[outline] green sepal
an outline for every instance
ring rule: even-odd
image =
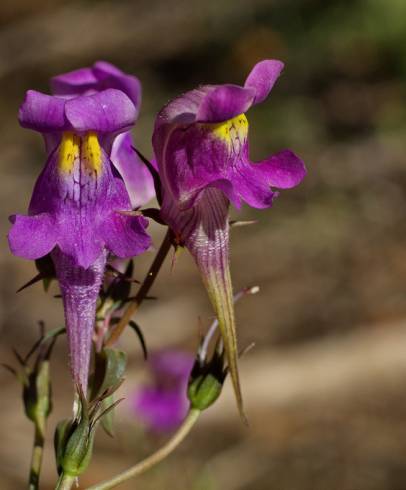
[[[148,360],[148,352],[144,336],[141,328],[135,321],[131,320],[128,325],[136,334],[139,340],[142,350],[144,358],[144,360]]]
[[[213,267],[208,271],[203,270],[202,276],[208,295],[217,316],[219,327],[224,344],[224,349],[231,380],[239,412],[243,421],[247,421],[244,412],[242,395],[239,376],[238,363],[238,351],[233,298],[232,285],[228,261],[220,267]]]
[[[114,437],[115,433],[114,426],[114,410],[112,409],[107,411],[101,418],[101,425],[104,430],[110,437]],[[111,395],[103,400],[101,407],[101,410],[105,410],[114,404],[115,400],[114,399],[114,395]]]
[[[66,443],[70,436],[72,432],[72,420],[68,419],[64,419],[57,424],[54,435],[54,445],[55,457],[58,475],[62,473],[62,466],[64,454]]]
[[[104,348],[101,352],[97,352],[95,356],[95,369],[92,382],[90,400],[93,400],[102,395],[107,390],[121,382],[124,376],[127,359],[126,353],[117,349],[108,348]]]
[[[123,380],[125,372],[127,357],[125,353],[117,349],[105,348],[100,352],[96,353],[95,360],[95,369],[91,385],[91,395],[90,399],[94,401],[99,397],[103,397],[100,408],[101,412],[114,404],[114,397],[112,393],[107,396],[103,396],[107,392],[118,386]],[[106,433],[110,436],[114,436],[114,410],[110,409],[101,417],[101,424]]]

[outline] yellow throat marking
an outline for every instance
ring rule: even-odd
[[[62,136],[62,140],[59,149],[59,168],[62,172],[66,173],[70,172],[73,168],[74,162],[79,156],[79,152],[80,138],[74,133],[69,131],[65,131]]]
[[[63,132],[63,134],[59,149],[59,168],[62,172],[67,173],[71,172],[74,166],[75,160],[81,156],[82,160],[87,168],[96,172],[99,172],[101,168],[102,157],[102,153],[98,138],[96,133],[92,131],[88,132],[82,137],[70,131]]]
[[[97,172],[100,170],[102,158],[102,154],[100,145],[97,136],[95,132],[89,132],[82,138],[82,157],[86,163],[89,168]]]
[[[218,123],[204,124],[211,132],[213,136],[225,142],[229,146],[233,145],[235,140],[239,140],[241,143],[245,141],[247,137],[248,131],[248,121],[244,113],[243,113],[235,117],[224,122]]]

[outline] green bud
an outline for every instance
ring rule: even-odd
[[[120,383],[116,383],[103,391],[103,393],[92,400],[88,401],[79,386],[78,389],[78,409],[76,415],[73,420],[65,420],[59,423],[55,432],[54,441],[56,460],[58,473],[68,477],[76,477],[81,475],[87,468],[90,462],[92,455],[95,434],[98,423],[110,415],[113,410],[121,400],[113,401],[112,397],[114,392],[120,385]],[[105,374],[110,381],[114,381],[114,376],[110,377]],[[122,356],[118,355],[118,359],[122,361]],[[108,429],[112,430],[111,425],[108,425]],[[117,374],[117,368],[113,371]],[[117,363],[122,367],[121,362]],[[112,358],[115,358],[112,353]]]
[[[87,408],[82,402],[80,422],[74,421],[70,428],[61,426],[60,433],[62,446],[59,452],[59,459],[57,454],[57,463],[65,475],[74,476],[79,476],[85,471],[90,461],[92,453],[95,429],[89,418]]]
[[[65,453],[63,457],[61,467],[65,475],[74,476],[79,476],[86,470],[90,462],[92,455],[95,430],[84,430],[79,425],[78,428],[72,435],[68,442]]]
[[[216,401],[220,395],[222,390],[222,382],[211,373],[207,373],[198,376],[191,381],[188,388],[188,397],[191,403],[191,408],[199,409],[201,411],[206,409],[212,405]]]
[[[224,367],[224,352],[215,351],[209,360],[206,355],[202,358],[199,354],[191,373],[188,389],[188,396],[191,403],[191,408],[195,408],[200,410],[204,410],[211,406],[220,396],[227,371]]]
[[[39,358],[33,370],[27,368],[26,376],[23,386],[23,396],[25,412],[28,418],[37,425],[42,425],[51,412],[52,408],[51,392],[50,369],[49,360]]]

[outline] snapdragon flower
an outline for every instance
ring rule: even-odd
[[[286,189],[299,185],[306,172],[303,162],[290,150],[284,150],[255,164],[249,159],[247,109],[265,100],[283,69],[283,63],[276,60],[265,60],[255,65],[243,87],[231,84],[217,85],[206,85],[190,91],[171,101],[161,110],[156,119],[153,137],[153,145],[161,179],[163,203],[160,216],[174,232],[179,243],[187,247],[193,256],[199,268],[210,299],[218,318],[225,345],[227,360],[239,408],[242,414],[242,401],[237,364],[237,344],[232,289],[229,267],[229,202],[239,209],[243,201],[255,208],[269,208],[277,194],[272,188]]]
[[[131,210],[131,203],[121,176],[111,163],[109,156],[117,136],[129,130],[136,118],[136,109],[132,101],[122,90],[108,89],[96,93],[72,97],[51,96],[29,90],[18,114],[21,126],[43,133],[47,152],[47,161],[35,185],[29,207],[28,216],[16,215],[11,217],[12,227],[9,233],[10,250],[16,255],[28,259],[37,259],[50,253],[56,269],[64,305],[66,326],[69,344],[71,370],[74,381],[86,394],[96,303],[102,280],[108,253],[121,258],[128,258],[140,254],[150,246],[150,238],[146,232],[147,221],[144,217],[123,215],[119,212]]]

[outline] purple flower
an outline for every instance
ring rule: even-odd
[[[187,247],[194,257],[200,270],[211,301],[218,317],[220,328],[224,339],[228,363],[239,407],[242,412],[242,405],[237,366],[237,347],[231,282],[229,270],[229,235],[228,210],[230,201],[239,209],[243,201],[255,208],[269,208],[277,194],[271,188],[291,188],[300,183],[306,172],[303,162],[291,150],[284,150],[256,164],[250,161],[248,146],[248,123],[245,112],[252,106],[265,100],[282,70],[283,63],[276,60],[265,60],[256,65],[247,78],[243,87],[231,84],[202,86],[186,93],[168,103],[157,116],[153,137],[153,144],[162,183],[163,201],[161,215],[178,237],[179,242]]]
[[[66,98],[71,98],[80,95],[90,95],[111,88],[121,90],[131,99],[135,107],[137,119],[141,103],[141,84],[137,78],[126,74],[110,63],[98,60],[91,68],[83,68],[67,73],[56,76],[51,79],[51,88],[53,94]],[[110,156],[111,160],[124,179],[131,201],[132,207],[137,208],[147,203],[155,194],[152,178],[147,168],[132,148],[134,144],[132,135],[130,131],[125,131],[116,137],[112,146]]]
[[[149,364],[152,376],[152,384],[144,386],[139,390],[135,394],[132,401],[135,413],[142,419],[149,428],[158,432],[172,430],[178,427],[182,422],[186,416],[189,404],[187,396],[187,388],[189,376],[194,363],[194,357],[190,354],[185,352],[173,350],[164,350],[153,353],[150,358]]]
[[[120,258],[132,257],[145,251],[150,246],[150,238],[145,231],[147,220],[142,217],[132,217],[121,214],[121,210],[131,210],[131,205],[123,180],[111,163],[109,155],[117,135],[128,130],[135,121],[136,111],[133,103],[121,90],[107,89],[98,93],[68,98],[47,95],[34,91],[28,91],[19,113],[20,125],[43,133],[48,156],[46,164],[35,185],[29,208],[29,216],[17,215],[10,217],[13,224],[9,234],[10,249],[15,255],[28,259],[37,259],[50,253],[54,263],[63,299],[70,352],[72,377],[86,394],[92,334],[94,328],[96,303],[105,267],[107,254],[111,253]]]

